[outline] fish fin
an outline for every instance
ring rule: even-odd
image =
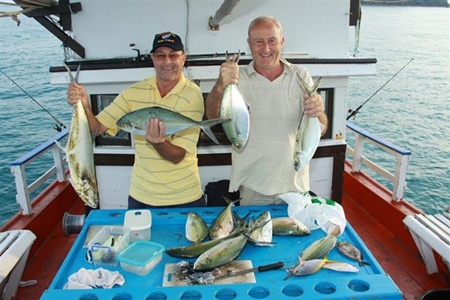
[[[97,137],[98,131],[98,126],[93,133],[92,131],[91,133],[92,145],[95,145],[95,138]]]
[[[370,263],[364,261],[360,261],[358,262],[359,266],[364,266],[365,265],[370,266]]]
[[[222,123],[230,119],[218,118],[216,119],[214,119],[202,121],[200,126],[203,131],[207,134],[209,138],[215,142],[217,144],[219,144],[219,142],[215,136],[211,129],[212,126]]]
[[[240,198],[236,200],[232,200],[225,196],[223,196],[223,198],[227,203],[228,204],[233,204],[233,205],[242,199]]]

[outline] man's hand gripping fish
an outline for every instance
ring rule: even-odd
[[[300,122],[299,129],[296,136],[296,140],[294,150],[294,167],[297,172],[300,172],[309,162],[312,158],[318,146],[320,140],[321,134],[321,126],[319,121],[317,117],[313,117],[305,116],[303,111],[302,116]],[[306,93],[311,96],[315,94],[323,78],[319,78],[317,82],[311,88],[297,73],[299,81]]]

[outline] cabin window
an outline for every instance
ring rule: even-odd
[[[318,92],[321,96],[324,102],[325,110],[325,114],[327,115],[328,121],[328,127],[326,133],[320,138],[325,139],[331,139],[332,135],[332,131],[333,131],[331,127],[333,123],[333,110],[334,89],[332,88],[322,88],[324,89],[318,88]]]
[[[328,118],[328,128],[322,139],[331,139],[333,119],[333,109],[334,89],[330,88],[320,88],[318,91],[324,101],[325,108],[325,112]],[[105,133],[96,138],[96,146],[111,146],[115,145],[124,146],[132,146],[131,136],[128,132],[121,131],[115,136],[111,136]],[[111,104],[117,95],[115,94],[101,94],[99,95],[91,95],[92,110],[95,115],[97,114],[110,104]],[[222,126],[218,125],[212,127],[212,130],[220,142],[220,144],[230,144],[223,131]],[[198,146],[215,145],[210,139],[201,132]],[[207,93],[203,93],[204,99],[207,97]]]
[[[118,146],[131,146],[131,135],[124,131],[120,131],[116,136],[112,136],[106,133],[96,137],[96,146],[107,146],[111,145]],[[103,94],[99,95],[91,95],[91,100],[93,113],[96,115],[110,104],[112,103],[115,98],[116,98],[117,94]]]

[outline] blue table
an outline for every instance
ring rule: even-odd
[[[126,210],[92,210],[83,228],[49,288],[43,294],[41,299],[75,299],[80,300],[111,299],[118,300],[143,299],[147,300],[168,299],[217,299],[221,300],[242,299],[275,299],[279,300],[296,298],[305,299],[402,299],[402,294],[388,274],[386,274],[351,226],[347,224],[346,230],[337,240],[346,241],[358,246],[369,266],[359,267],[356,261],[349,260],[334,248],[328,255],[329,259],[351,263],[361,270],[357,273],[346,273],[323,269],[314,274],[301,277],[294,277],[284,280],[287,271],[283,269],[260,273],[255,273],[257,283],[200,285],[162,287],[164,268],[167,263],[176,263],[182,260],[195,261],[195,259],[184,259],[172,257],[164,253],[161,263],[146,276],[141,276],[124,271],[120,266],[103,268],[118,271],[126,278],[123,286],[110,289],[74,290],[64,290],[63,288],[71,274],[76,273],[80,268],[93,269],[99,268],[85,261],[86,248],[83,248],[89,227],[96,225],[123,225]],[[209,225],[224,207],[206,207],[204,208],[164,209],[152,209],[151,241],[163,244],[167,249],[191,244],[184,237],[187,214],[193,210],[200,214]],[[283,261],[286,267],[295,265],[301,252],[314,241],[326,235],[322,230],[316,229],[308,236],[293,237],[289,236],[273,236],[273,242],[277,243],[272,247],[257,247],[247,244],[238,260],[252,260],[254,266]],[[237,206],[232,209],[242,217],[249,213],[256,218],[261,212],[269,210],[273,218],[287,216],[286,206],[253,206],[241,207]]]

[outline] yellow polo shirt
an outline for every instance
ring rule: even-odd
[[[167,141],[186,150],[185,158],[176,165],[171,162],[162,158],[154,148],[146,140],[144,136],[135,135],[135,160],[132,173],[129,194],[135,199],[146,204],[156,206],[175,205],[187,203],[194,201],[201,197],[202,193],[197,157],[197,145],[200,128],[191,128],[167,137]],[[119,130],[116,123],[124,114],[138,109],[147,107],[158,106],[178,112],[197,121],[201,121],[204,113],[204,103],[202,94],[199,87],[183,76],[177,85],[162,99],[156,85],[156,76],[141,81],[134,84],[120,93],[112,103],[97,115],[99,121],[108,128],[107,133],[115,136]]]

